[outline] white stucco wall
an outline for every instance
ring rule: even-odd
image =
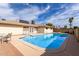
[[[53,29],[47,28],[49,29],[44,28],[44,33],[53,33]]]
[[[43,32],[41,33],[52,33],[53,31],[53,29],[47,28],[49,29],[43,28],[39,28],[37,29],[36,27],[26,27],[25,29],[21,26],[11,25],[7,25],[3,24],[5,25],[1,24],[0,25],[0,33],[7,33],[5,34],[10,33],[14,34],[12,35],[25,34],[32,34],[30,33],[35,34],[38,32],[38,29],[41,31]]]
[[[22,27],[18,27],[14,26],[16,27],[12,26],[1,26],[0,24],[0,33],[7,33],[5,34],[10,33],[14,34],[12,35],[23,34],[23,28]]]

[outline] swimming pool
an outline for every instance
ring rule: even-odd
[[[43,48],[58,48],[62,46],[62,45],[65,41],[68,36],[68,34],[62,34],[58,33],[55,33],[51,34],[46,34],[38,35],[34,35],[22,38],[21,39],[25,42],[27,42],[33,45]]]

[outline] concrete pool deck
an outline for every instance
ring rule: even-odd
[[[71,35],[67,43],[66,48],[65,49],[59,52],[56,53],[54,53],[52,51],[51,52],[46,49],[44,52],[43,50],[38,50],[39,48],[33,49],[33,48],[25,44],[23,44],[23,43],[17,40],[14,40],[12,42],[14,46],[14,43],[16,44],[16,48],[18,47],[18,50],[20,50],[21,53],[26,56],[39,56],[42,55],[45,56],[46,55],[46,56],[53,56],[53,55],[70,55],[71,56],[71,55],[79,55],[78,51],[79,52],[79,47],[78,44],[77,44],[76,39],[74,38],[74,36]],[[17,39],[19,38],[19,36],[16,36]],[[13,43],[13,42],[15,42]],[[15,38],[15,37],[14,38]]]
[[[38,47],[37,49],[33,49],[33,48],[25,44],[22,44],[24,43],[18,40],[20,37],[24,37],[22,36],[13,36],[12,39],[11,44],[17,48],[24,56],[39,56],[44,53],[44,51],[38,50],[37,51]]]
[[[22,54],[10,43],[5,43],[1,44],[0,42],[0,56],[22,56]]]
[[[43,50],[33,49],[33,48],[29,46],[24,44],[18,40],[17,39],[21,38],[19,37],[24,37],[24,35],[19,35],[15,36],[12,36],[12,41],[11,39],[10,43],[6,44],[5,42],[2,47],[0,43],[0,55],[6,56],[4,55],[8,56],[12,56],[10,55],[15,56],[23,56],[21,55],[28,56],[73,56],[71,55],[75,56],[79,56],[79,45],[76,41],[76,40],[72,35],[71,37],[67,43],[66,49],[65,49],[62,51],[55,53],[51,52],[53,51],[49,52],[48,50],[42,51]],[[9,53],[9,51],[10,51],[10,52]]]

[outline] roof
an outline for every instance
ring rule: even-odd
[[[14,21],[4,21],[0,20],[0,24],[4,24],[11,25],[23,26],[27,26],[36,27],[48,27],[46,25],[42,25],[34,24],[27,24]]]

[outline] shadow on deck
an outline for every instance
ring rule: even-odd
[[[46,52],[41,55],[42,56],[79,56],[79,44],[76,40],[74,36],[70,35],[70,37],[66,43],[67,43],[67,44],[64,50],[54,53],[51,51],[51,52],[46,49]]]

